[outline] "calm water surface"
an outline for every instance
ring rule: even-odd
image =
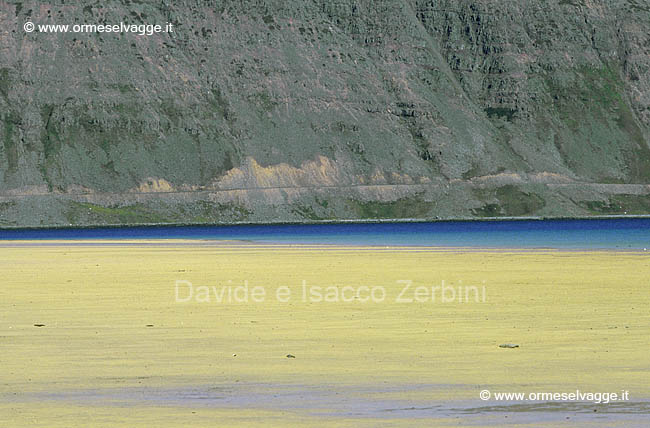
[[[24,240],[135,239],[183,239],[246,240],[271,243],[326,244],[359,245],[405,245],[516,248],[605,249],[628,249],[637,250],[650,249],[650,219],[601,219],[595,220],[542,220],[520,221],[465,221],[422,223],[410,223],[286,225],[204,226],[100,228],[78,229],[0,230],[0,240]]]

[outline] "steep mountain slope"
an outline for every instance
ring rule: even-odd
[[[59,2],[0,1],[0,226],[172,222],[286,221],[367,218],[417,218],[532,215],[551,216],[650,212],[650,2],[638,0],[564,0],[511,2],[491,0],[310,0],[150,1],[95,1]],[[26,33],[22,25],[29,21],[38,24],[174,24],[173,32],[148,35],[101,33]]]

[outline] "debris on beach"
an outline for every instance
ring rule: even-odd
[[[40,324],[34,324],[35,327],[44,327],[45,325],[46,324],[42,324],[38,323]]]
[[[295,356],[291,354],[287,354],[286,357],[289,358],[296,358]]]
[[[505,343],[507,344],[500,344],[499,347],[502,348],[507,348],[511,349],[515,348],[519,348],[519,345],[517,344]]]

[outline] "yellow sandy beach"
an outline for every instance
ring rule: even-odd
[[[482,426],[552,424],[568,420],[584,426],[642,425],[650,413],[650,259],[647,254],[630,252],[511,251],[422,248],[264,245],[181,241],[123,242],[6,242],[0,245],[0,270],[4,279],[0,292],[0,426],[411,426],[478,425]],[[579,390],[587,392],[630,392],[626,402],[520,403],[479,400],[479,392],[569,392]],[[365,299],[375,290],[384,289],[384,299]],[[512,349],[498,347],[506,342],[520,346]],[[228,293],[238,293],[238,299],[227,301]]]

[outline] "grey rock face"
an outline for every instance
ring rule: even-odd
[[[4,1],[0,8],[0,226],[322,220],[376,218],[430,218],[539,215],[546,216],[650,213],[650,2],[638,0],[473,1],[469,0],[200,1],[148,2],[112,1]],[[24,32],[24,22],[38,24],[174,24],[173,32],[154,35]]]

